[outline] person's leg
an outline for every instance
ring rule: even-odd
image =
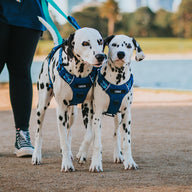
[[[33,148],[31,144],[28,130],[31,111],[32,99],[32,84],[30,71],[33,58],[37,44],[41,34],[41,32],[36,30],[18,27],[12,26],[11,31],[9,42],[9,56],[7,61],[7,65],[9,73],[9,80],[10,96],[14,117],[16,129],[16,141],[15,146],[17,150],[16,154],[19,156],[32,155]],[[22,150],[26,147],[29,149],[26,150]]]
[[[9,45],[9,56],[7,64],[9,73],[10,87],[10,97],[14,115],[15,123],[16,128],[19,128],[24,131],[28,130],[31,111],[32,97],[32,84],[30,71],[33,58],[37,44],[41,34],[41,32],[34,30],[25,28],[17,27],[12,26],[11,35]]]
[[[6,60],[8,51],[6,50],[8,50],[8,46],[9,34],[10,29],[9,25],[5,24],[0,22],[0,73],[1,73],[4,67]]]

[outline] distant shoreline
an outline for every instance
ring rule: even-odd
[[[183,54],[179,53],[161,53],[163,54],[159,53],[155,54],[145,53],[146,57],[145,60],[192,60],[192,52],[190,53]],[[48,56],[46,55],[38,55],[40,56],[35,56],[33,60],[34,61],[42,61]],[[132,59],[134,59],[135,55],[134,57],[134,54]]]

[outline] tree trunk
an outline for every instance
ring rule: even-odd
[[[108,18],[108,36],[113,35],[114,31],[114,19],[112,18]]]

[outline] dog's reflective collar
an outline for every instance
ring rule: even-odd
[[[88,93],[94,82],[96,78],[98,68],[94,66],[91,72],[87,77],[81,78],[76,77],[76,76],[69,73],[62,64],[62,46],[59,53],[59,60],[57,68],[59,74],[61,78],[62,78],[68,83],[71,88],[73,93],[73,97],[71,101],[70,100],[69,105],[76,105],[82,103],[83,103],[86,98]]]
[[[102,114],[104,114],[110,116],[114,116],[118,112],[121,105],[123,99],[126,94],[131,90],[133,83],[133,77],[132,73],[129,79],[125,84],[121,85],[116,85],[109,83],[99,71],[98,74],[98,83],[107,94],[109,95],[110,101],[107,111]]]

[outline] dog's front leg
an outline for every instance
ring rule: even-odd
[[[63,105],[59,105],[57,109],[57,115],[58,127],[60,139],[60,145],[62,152],[62,160],[61,171],[67,172],[70,171],[75,171],[72,161],[71,156],[70,134],[69,136],[70,133],[69,120],[68,108],[66,107],[65,106],[64,111],[62,107],[61,106]]]
[[[128,106],[128,111],[126,112],[125,113],[122,117],[123,136],[123,155],[124,159],[123,161],[124,167],[126,170],[131,169],[137,169],[138,167],[136,163],[135,162],[132,157],[131,144],[131,106],[132,105]]]
[[[84,125],[86,129],[86,133],[85,134],[84,139],[79,149],[79,151],[77,155],[76,156],[80,164],[87,162],[86,161],[88,150],[92,140],[92,125],[93,113],[93,109],[92,102],[86,102],[82,104],[82,113]]]
[[[117,114],[114,118],[114,127],[115,125],[114,133],[113,138],[114,136],[114,149],[113,158],[115,163],[122,163],[123,161],[123,157],[121,149],[121,137],[120,133],[121,119],[122,121],[121,115],[122,114],[118,113]]]
[[[91,172],[98,172],[103,171],[102,164],[102,151],[101,134],[101,129],[102,115],[97,115],[97,113],[93,116],[92,126],[93,132],[93,151],[91,164],[89,170]],[[103,113],[98,113],[98,114],[102,114]]]

